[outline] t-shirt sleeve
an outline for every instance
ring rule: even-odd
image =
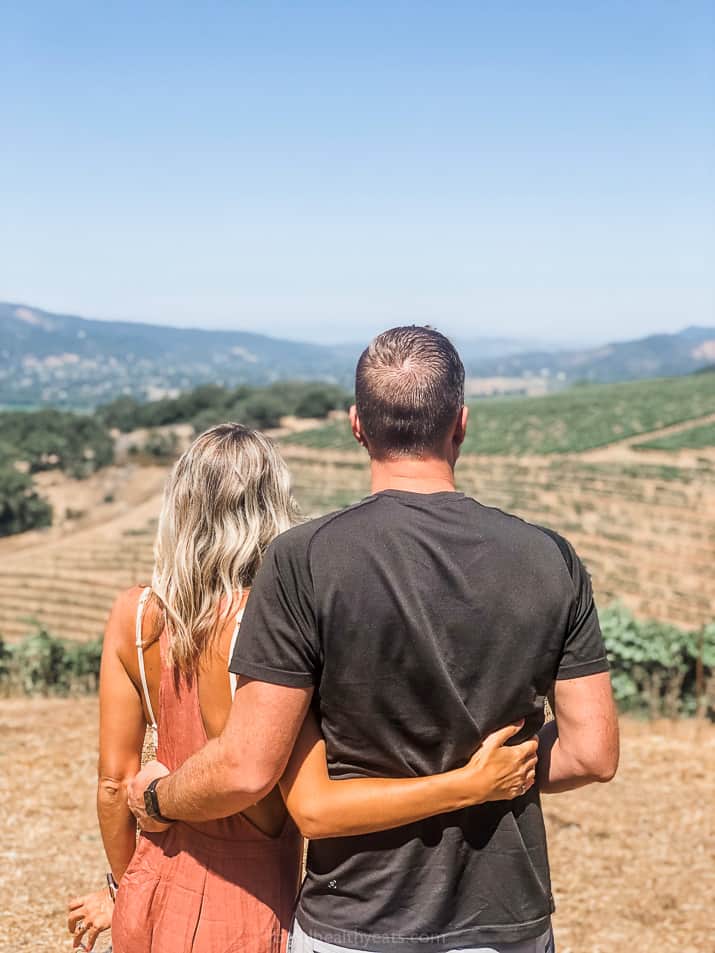
[[[298,546],[290,531],[271,545],[253,584],[239,631],[239,635],[229,666],[232,673],[279,685],[294,687],[310,687],[318,682],[321,655],[315,616],[313,594],[305,546]]]
[[[570,679],[609,671],[609,667],[606,651],[592,590],[591,579],[585,567],[571,546],[564,540],[560,540],[568,549],[567,564],[570,572],[574,590],[572,610],[569,617],[569,625],[556,675],[557,680]]]

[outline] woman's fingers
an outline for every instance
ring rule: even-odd
[[[96,892],[72,899],[68,904],[69,914],[67,922],[69,931],[73,939],[72,945],[74,950],[81,949],[91,951],[97,941],[98,936],[111,925],[113,907],[106,887]]]
[[[524,719],[520,719],[519,721],[511,723],[487,736],[482,743],[482,748],[495,748],[504,745],[508,740],[519,732],[524,724]]]
[[[78,924],[82,922],[85,916],[85,910],[83,904],[82,906],[74,909],[68,919],[68,929],[71,934],[74,934],[77,928]]]
[[[92,951],[97,940],[97,939],[102,931],[95,927],[93,927],[87,932],[84,945],[88,951]]]
[[[73,932],[73,949],[78,949],[82,944],[82,938],[88,930],[88,926],[84,921],[80,921]]]

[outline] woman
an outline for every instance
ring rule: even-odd
[[[280,787],[249,810],[226,819],[193,825],[176,823],[160,834],[141,834],[137,845],[135,822],[126,805],[126,783],[139,769],[147,724],[152,727],[159,760],[172,770],[221,731],[231,706],[233,685],[226,669],[250,586],[270,542],[297,520],[285,464],[267,437],[236,424],[224,424],[202,434],[179,460],[167,484],[157,532],[152,588],[133,588],[118,596],[106,629],[100,679],[100,736],[98,817],[110,868],[107,889],[71,901],[68,925],[76,948],[91,949],[99,933],[111,925],[115,953],[230,953],[275,953],[284,948],[298,887],[303,845],[301,831],[311,837],[343,836],[386,829],[483,801],[512,798],[534,783],[536,742],[502,746],[522,725],[511,725],[487,739],[466,767],[429,778],[329,780],[324,743],[312,714],[307,719]]]

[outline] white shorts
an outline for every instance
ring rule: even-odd
[[[555,948],[552,930],[550,926],[546,931],[536,938],[515,942],[496,944],[489,944],[485,946],[460,948],[443,952],[447,953],[555,953]],[[356,953],[356,948],[349,948],[313,939],[306,934],[294,918],[288,945],[288,953]],[[361,946],[358,953],[372,953]],[[429,953],[429,946],[425,944],[425,953]],[[399,945],[396,945],[396,953],[399,953]]]

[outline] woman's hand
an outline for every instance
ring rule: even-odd
[[[534,784],[537,760],[538,741],[534,737],[518,745],[507,745],[506,742],[520,731],[524,724],[523,720],[517,723],[511,724],[487,736],[465,767],[460,770],[460,785],[464,785],[465,794],[474,796],[473,804],[488,801],[509,800],[524,794]]]
[[[70,900],[68,907],[68,929],[73,938],[73,949],[92,950],[100,933],[107,930],[111,926],[114,904],[108,888],[104,888],[95,892]]]

